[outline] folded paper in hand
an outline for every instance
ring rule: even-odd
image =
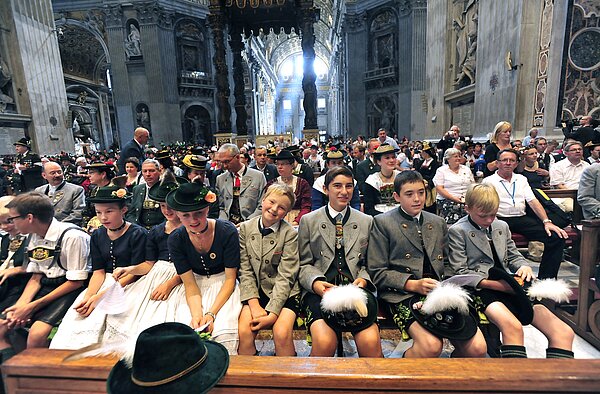
[[[127,304],[123,287],[122,287],[118,281],[117,281],[106,290],[96,308],[98,310],[108,315],[113,315],[122,313],[127,310]]]
[[[476,281],[478,282],[481,278],[481,275],[473,274],[463,274],[461,275],[456,275],[444,280],[445,283],[451,283],[455,284],[459,286],[465,286]]]

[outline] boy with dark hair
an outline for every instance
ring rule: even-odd
[[[400,204],[398,208],[375,217],[369,241],[368,258],[368,269],[379,291],[379,297],[387,303],[396,323],[403,334],[403,338],[412,337],[413,345],[404,353],[404,357],[437,357],[442,353],[443,340],[442,336],[449,338],[455,347],[453,357],[485,357],[486,345],[483,335],[478,328],[466,336],[461,331],[453,337],[448,333],[433,332],[416,320],[413,309],[416,294],[420,299],[428,294],[439,285],[439,281],[443,279],[444,265],[444,258],[447,254],[447,225],[443,219],[433,214],[423,211],[425,199],[425,187],[422,176],[417,171],[402,171],[394,181],[394,199]],[[464,315],[465,322],[473,318],[469,315]]]
[[[372,294],[377,292],[366,269],[365,256],[372,222],[372,218],[351,207],[350,203],[355,187],[352,172],[348,167],[340,166],[330,169],[324,177],[323,189],[328,198],[328,204],[304,216],[300,222],[298,237],[298,249],[300,256],[300,270],[298,279],[302,288],[302,301],[307,313],[307,326],[312,338],[312,347],[311,356],[334,356],[338,339],[336,328],[326,321],[320,305],[323,295],[332,288],[341,285],[353,284]],[[363,357],[383,357],[375,307],[374,313],[368,313],[373,320],[366,319],[357,330],[348,329],[353,333],[359,355]]]

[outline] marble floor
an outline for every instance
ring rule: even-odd
[[[383,353],[386,358],[400,358],[406,349],[410,347],[412,341],[404,342],[400,340],[397,330],[385,329],[381,331]],[[547,340],[541,332],[532,326],[526,326],[524,329],[528,358],[544,358],[547,345]],[[600,359],[600,351],[577,335],[574,342],[575,359]],[[578,266],[567,261],[563,261],[558,277],[564,279],[568,284],[576,287],[578,282],[579,270]],[[257,348],[260,355],[274,355],[274,349],[270,331],[260,332],[257,342]],[[294,342],[298,356],[307,357],[310,353],[310,347],[305,340],[305,331],[297,330],[294,334]],[[355,344],[350,333],[344,333],[343,338],[345,357],[358,357]],[[446,340],[442,357],[448,357],[454,348]],[[535,273],[539,264],[531,262]]]

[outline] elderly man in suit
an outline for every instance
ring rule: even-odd
[[[399,329],[413,338],[413,345],[404,353],[404,357],[418,358],[429,357],[437,357],[441,354],[443,343],[442,338],[430,331],[414,318],[412,311],[411,299],[416,295],[425,296],[435,288],[443,278],[444,268],[444,259],[447,254],[447,225],[442,218],[423,210],[425,199],[425,187],[422,176],[417,171],[403,171],[394,180],[394,199],[401,205],[397,209],[375,216],[372,230],[370,234],[368,254],[368,269],[379,291],[379,297],[387,303]],[[478,328],[474,335],[465,340],[460,340],[449,338],[455,347],[454,357],[484,357],[486,352],[486,341]]]
[[[255,159],[255,164],[248,167],[261,171],[264,175],[266,179],[267,183],[272,180],[279,176],[276,165],[267,163],[267,147],[261,146],[255,149],[254,157]]]
[[[219,149],[217,153],[217,159],[222,165],[224,172],[217,177],[216,184],[216,188],[219,196],[220,212],[220,218],[231,222],[236,225],[246,220],[261,214],[261,201],[266,182],[265,176],[260,171],[249,168],[240,162],[239,158],[240,154],[238,147],[233,144],[224,144]]]
[[[63,171],[60,165],[55,162],[46,162],[43,167],[42,177],[49,183],[36,188],[35,191],[45,194],[51,199],[54,210],[54,216],[57,220],[75,224],[81,226],[83,211],[86,206],[84,188],[79,186],[65,181]]]
[[[586,168],[582,174],[579,183],[579,189],[577,199],[582,208],[584,218],[589,220],[594,219],[600,219],[600,164],[594,164]]]
[[[160,166],[157,160],[151,159],[146,159],[142,165],[142,173],[145,183],[137,185],[133,188],[133,194],[131,203],[128,207],[128,211],[125,217],[127,221],[138,224],[148,229],[165,221],[165,219],[160,209],[160,204],[148,197],[148,193],[151,187],[158,183],[160,178]]]
[[[125,174],[125,161],[130,157],[134,157],[138,159],[141,164],[144,160],[145,156],[144,151],[144,145],[148,142],[149,138],[149,131],[143,127],[139,127],[135,129],[133,139],[125,144],[121,150],[119,159],[117,163],[119,170],[119,174]]]
[[[323,294],[332,287],[351,283],[375,294],[376,289],[366,268],[365,256],[372,222],[372,218],[351,207],[350,200],[355,187],[352,172],[348,167],[340,166],[329,170],[325,176],[324,189],[328,196],[328,204],[304,216],[300,222],[298,241],[300,260],[299,282],[303,290],[303,304],[307,310],[307,325],[312,338],[312,347],[311,356],[333,356],[337,345],[336,331],[325,321],[319,305]],[[361,330],[353,332],[359,355],[366,357],[383,357],[378,326],[374,323]]]

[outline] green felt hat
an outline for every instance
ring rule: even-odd
[[[446,338],[456,340],[467,340],[473,337],[477,331],[477,322],[474,316],[470,313],[466,315],[459,313],[457,309],[451,309],[434,313],[429,315],[416,308],[414,304],[422,300],[422,295],[414,295],[410,301],[410,309],[412,314],[416,321],[420,323],[424,328],[438,337]]]
[[[202,340],[196,332],[188,326],[180,323],[163,323],[144,330],[137,339],[131,367],[122,360],[117,363],[111,371],[107,381],[107,392],[116,394],[125,393],[205,393],[215,386],[225,373],[229,365],[229,356],[225,347],[217,342]]]
[[[367,299],[367,309],[368,313],[366,317],[361,317],[355,309],[348,309],[344,311],[336,312],[331,312],[321,308],[322,314],[325,321],[330,327],[336,331],[346,331],[357,332],[367,328],[377,321],[378,305],[375,297],[369,290],[361,289],[366,295]]]
[[[107,186],[98,188],[96,194],[88,199],[91,203],[110,203],[126,201],[127,199],[131,198],[132,194],[131,194],[123,187],[111,184]]]
[[[488,279],[493,280],[503,280],[511,287],[515,294],[510,296],[510,305],[505,306],[515,315],[522,325],[526,325],[531,324],[534,315],[533,306],[524,286],[522,286],[516,281],[514,276],[503,269],[500,269],[496,267],[492,267],[488,272]],[[528,286],[531,283],[527,283]]]
[[[165,200],[171,209],[182,212],[190,212],[199,210],[204,208],[216,201],[216,195],[206,187],[198,183],[192,182],[193,183],[182,184],[176,189],[167,194]]]
[[[169,169],[164,173],[162,181],[153,185],[148,192],[148,197],[155,201],[161,202],[165,202],[167,194],[176,189],[182,184],[189,182],[186,179],[181,177],[176,177]]]

